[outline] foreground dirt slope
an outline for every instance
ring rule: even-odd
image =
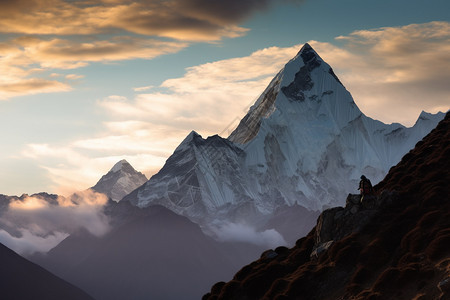
[[[354,201],[355,197],[349,196],[346,207],[327,210],[319,217],[317,226],[305,237],[297,241],[292,250],[282,247],[264,252],[260,259],[242,268],[230,282],[218,282],[202,299],[450,299],[450,116],[448,112],[445,119],[392,169],[383,181],[376,186],[376,196],[362,205]]]

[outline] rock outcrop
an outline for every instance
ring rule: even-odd
[[[367,195],[363,198],[359,195],[349,194],[346,200],[346,206],[327,209],[319,216],[315,229],[314,236],[315,241],[313,250],[310,256],[317,258],[319,254],[330,247],[334,242],[342,239],[348,235],[359,232],[378,214],[383,207],[392,203],[397,196],[397,193],[385,191],[379,195]]]

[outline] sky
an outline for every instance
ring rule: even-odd
[[[333,69],[364,114],[387,123],[398,122],[412,127],[422,110],[429,112],[447,111],[450,107],[450,2],[446,0],[377,0],[277,0],[140,0],[7,0],[0,3],[0,194],[14,195],[29,194],[44,191],[64,195],[93,186],[117,162],[124,158],[149,177],[160,169],[168,157],[192,129],[205,137],[215,134],[227,137],[277,72],[308,42]]]

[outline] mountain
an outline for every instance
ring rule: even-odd
[[[2,267],[0,273],[0,294],[2,299],[15,300],[33,300],[35,299],[58,300],[64,299],[69,300],[94,300],[88,294],[31,262],[23,258],[2,244],[0,244],[0,260]]]
[[[68,281],[86,290],[98,300],[147,299],[199,299],[206,289],[218,280],[229,278],[243,264],[255,259],[262,248],[250,244],[238,243],[220,243],[205,235],[198,226],[185,217],[180,216],[161,206],[153,206],[141,209],[125,201],[115,202],[111,200],[105,208],[105,213],[111,220],[112,230],[103,237],[95,237],[86,230],[81,230],[70,235],[57,246],[44,255],[36,254],[30,259]]]
[[[228,282],[218,282],[202,299],[362,299],[450,299],[450,203],[449,199],[450,189],[450,112],[444,120],[409,152],[400,161],[375,188],[376,194],[359,202],[360,195],[348,195],[345,207],[337,207],[325,210],[318,219],[316,227],[305,237],[298,240],[293,248],[280,247],[262,253],[261,258],[244,267]]]
[[[197,222],[206,228],[225,222],[245,223],[263,229],[268,219],[278,211],[298,205],[306,209],[306,215],[297,217],[306,220],[295,229],[303,232],[314,226],[307,221],[327,207],[342,204],[348,192],[356,190],[360,175],[364,174],[375,183],[381,180],[392,166],[443,118],[443,113],[433,115],[423,112],[414,126],[407,128],[399,124],[388,125],[365,116],[359,109],[348,92],[327,63],[323,61],[310,45],[305,44],[297,55],[277,74],[228,139],[216,135],[205,139],[195,132],[191,132],[168,159],[162,169],[143,185],[123,199],[141,207],[157,204],[162,205]]]
[[[117,202],[121,200],[124,196],[130,193],[135,189],[144,184],[147,180],[146,176],[140,172],[136,171],[126,160],[121,160],[115,164],[111,170],[105,175],[101,177],[101,178],[92,189],[100,193],[104,193],[113,200]]]

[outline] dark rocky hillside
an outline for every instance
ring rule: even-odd
[[[15,300],[33,300],[37,299],[54,300],[94,300],[89,295],[74,286],[52,274],[44,269],[20,256],[5,246],[0,243],[0,261],[1,265],[0,278],[0,299]]]
[[[450,299],[450,112],[445,119],[395,166],[375,188],[377,194],[359,205],[359,196],[349,195],[346,206],[326,210],[320,215],[316,227],[305,237],[298,240],[292,249],[281,247],[264,252],[258,260],[244,267],[228,282],[217,282],[203,299],[377,299]]]

